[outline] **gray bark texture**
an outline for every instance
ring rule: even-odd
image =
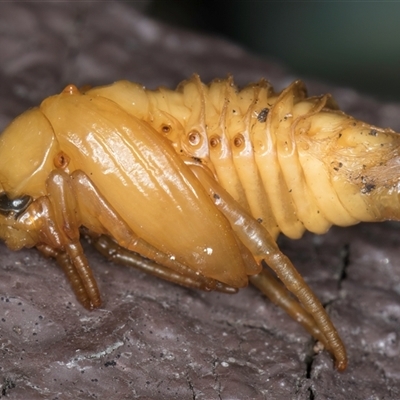
[[[104,303],[100,309],[90,312],[78,304],[63,273],[53,260],[45,259],[35,250],[11,251],[0,244],[0,396],[9,399],[299,399],[400,399],[400,306],[399,225],[395,223],[361,224],[347,229],[333,228],[324,236],[308,234],[296,242],[281,237],[279,244],[326,306],[347,347],[350,366],[342,373],[337,372],[327,351],[314,355],[312,338],[299,326],[252,287],[241,290],[236,296],[201,292],[179,287],[105,260],[89,246],[85,245],[86,253],[101,290]],[[173,87],[196,72],[206,81],[232,73],[238,86],[266,77],[278,90],[298,78],[276,63],[254,57],[235,45],[214,37],[202,36],[163,25],[147,18],[129,4],[121,2],[50,2],[28,3],[11,2],[0,4],[0,129],[21,112],[62,89],[68,83],[97,85],[124,79],[140,82],[152,89],[160,85]],[[400,105],[379,103],[348,89],[334,87],[308,80],[310,94],[332,93],[342,108],[348,113],[377,125],[400,130]]]

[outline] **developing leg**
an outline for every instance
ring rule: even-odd
[[[229,221],[233,230],[241,241],[252,253],[257,262],[264,260],[290,292],[297,297],[302,307],[298,307],[295,313],[301,315],[300,321],[307,330],[311,332],[315,331],[315,324],[324,338],[323,342],[327,348],[333,355],[336,361],[337,370],[345,370],[347,363],[347,358],[344,346],[325,309],[286,256],[282,254],[275,242],[266,229],[237,204],[229,194],[201,167],[193,165],[192,170],[213,199],[216,206],[225,216]],[[266,283],[273,289],[273,296],[280,295],[276,285],[271,283],[270,278],[264,279],[253,278],[257,287],[266,288],[264,292],[269,293]],[[279,301],[286,304],[288,294],[280,293],[287,298]],[[310,315],[313,319],[315,323],[310,323]],[[317,340],[321,336],[318,332]]]
[[[54,258],[58,263],[61,267],[66,275],[77,298],[80,303],[87,309],[91,309],[91,301],[88,295],[82,280],[74,265],[70,260],[68,255],[64,252],[58,251],[47,245],[38,245],[37,248],[44,256]]]
[[[101,254],[110,260],[114,262],[133,267],[141,271],[157,277],[186,287],[209,291],[211,290],[209,283],[210,279],[197,274],[186,266],[186,274],[181,274],[167,267],[158,264],[120,246],[112,239],[104,235],[97,237],[90,237],[90,241]],[[237,293],[238,289],[230,287],[216,280],[214,290],[230,294]]]
[[[76,200],[74,195],[69,176],[64,172],[60,170],[56,170],[51,173],[47,181],[47,188],[52,212],[54,216],[54,223],[57,229],[61,252],[55,257],[67,275],[71,283],[78,298],[87,309],[95,308],[101,305],[100,294],[96,282],[82,248],[79,239],[79,231],[80,221],[78,221]]]
[[[249,277],[250,282],[256,287],[275,304],[280,307],[291,317],[305,328],[312,336],[323,344],[325,348],[329,348],[329,346],[324,335],[323,335],[310,314],[304,310],[300,303],[290,296],[289,292],[279,280],[275,278],[271,272],[264,268],[259,274]]]

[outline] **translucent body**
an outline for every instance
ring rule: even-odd
[[[293,238],[301,237],[305,229],[322,234],[333,224],[345,226],[359,222],[399,218],[398,190],[399,136],[392,131],[379,129],[353,119],[338,110],[329,96],[307,99],[302,82],[296,82],[277,95],[265,80],[238,91],[231,78],[215,81],[206,87],[196,75],[173,91],[163,88],[149,92],[139,85],[124,81],[82,92],[71,84],[61,94],[45,99],[40,106],[21,115],[0,135],[0,237],[13,249],[36,246],[43,254],[56,258],[64,270],[82,304],[89,308],[100,306],[100,295],[79,241],[82,226],[100,251],[108,257],[186,286],[232,293],[251,282],[298,321],[335,356],[338,369],[344,369],[347,363],[345,350],[339,336],[319,301],[274,242],[280,231]],[[264,260],[279,279],[262,267]],[[132,251],[147,258],[140,260]],[[292,298],[286,289],[298,298]]]

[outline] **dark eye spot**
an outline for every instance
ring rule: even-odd
[[[210,142],[210,147],[214,148],[218,146],[220,143],[220,138],[217,136],[212,136],[210,139],[209,144]]]
[[[188,132],[188,139],[189,143],[193,146],[197,146],[200,143],[201,137],[199,132],[195,130]]]
[[[244,144],[245,140],[242,134],[238,134],[234,137],[233,142],[234,146],[238,148],[242,146]]]
[[[171,130],[171,126],[165,124],[163,125],[162,125],[161,129],[164,134],[168,134]]]
[[[58,168],[65,169],[68,165],[70,161],[70,157],[65,153],[61,151],[55,156],[54,161],[53,161],[56,168]]]

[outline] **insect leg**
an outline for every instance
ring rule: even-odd
[[[347,363],[347,358],[344,346],[340,337],[323,306],[290,261],[279,249],[275,242],[266,229],[245,211],[240,206],[201,166],[192,165],[191,168],[200,181],[213,199],[216,206],[225,216],[230,223],[233,230],[246,247],[251,251],[254,257],[258,262],[265,261],[271,269],[275,272],[286,288],[296,296],[306,312],[304,315],[304,320],[308,319],[307,313],[312,316],[317,326],[325,338],[325,342],[328,350],[332,353],[336,361],[336,366],[338,370],[345,370]]]
[[[197,287],[203,290],[220,290],[232,293],[234,289],[215,280],[204,276],[177,261],[174,256],[164,253],[142,239],[135,233],[115,211],[95,186],[88,176],[81,171],[77,170],[70,176],[79,207],[80,213],[83,217],[82,224],[92,232],[108,235],[115,239],[119,246],[111,245],[110,241],[105,247],[99,244],[100,252],[104,252],[107,258],[112,253],[112,258],[116,261],[135,266],[145,271],[180,284],[193,287]],[[139,254],[157,264],[137,259],[130,251]]]
[[[101,301],[99,291],[94,277],[79,241],[79,228],[80,222],[78,221],[76,200],[70,180],[69,176],[63,171],[59,170],[54,170],[49,176],[47,183],[47,188],[52,209],[61,244],[70,261],[73,265],[74,269],[68,263],[63,256],[57,257],[62,267],[66,272],[68,277],[72,278],[72,284],[81,292],[81,283],[75,278],[77,273],[90,300],[90,308],[100,307]],[[85,300],[85,307],[87,302]]]
[[[185,274],[178,273],[169,268],[154,262],[120,246],[108,236],[102,235],[98,237],[94,237],[89,235],[90,241],[101,254],[110,260],[114,262],[133,267],[141,271],[157,277],[183,286],[207,291],[211,290],[208,281],[209,279],[197,274],[188,268]],[[237,293],[238,289],[231,287],[216,280],[214,290],[230,294]]]
[[[329,348],[326,338],[316,324],[313,318],[301,305],[301,304],[292,297],[284,286],[271,272],[264,268],[259,274],[249,277],[250,282],[256,287],[275,304],[281,308],[291,317],[305,328],[312,336],[323,344],[325,348]]]
[[[76,268],[70,259],[67,253],[58,251],[50,246],[46,245],[37,245],[36,247],[44,256],[54,258],[62,268],[67,277],[78,300],[85,308],[90,309],[91,307],[91,302],[84,285],[82,280]]]

